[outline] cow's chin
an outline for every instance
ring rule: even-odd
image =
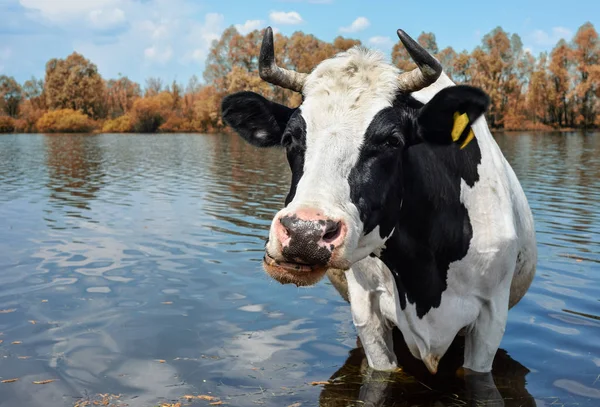
[[[263,266],[266,272],[274,279],[282,284],[294,284],[297,286],[310,286],[315,284],[323,278],[329,267],[325,265],[316,265],[314,266],[296,263],[280,262],[265,254],[263,261]]]

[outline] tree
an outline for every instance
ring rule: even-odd
[[[224,31],[219,40],[212,41],[213,42],[208,55],[204,72],[205,83],[217,85],[220,80],[225,77],[231,72],[233,61],[232,63],[231,50],[234,40],[239,34],[237,30],[234,26],[231,26]]]
[[[178,83],[174,80],[171,85],[169,92],[171,95],[173,99],[173,104],[172,109],[174,110],[178,110],[179,108],[182,97],[183,89],[181,85],[177,84]]]
[[[582,127],[593,127],[597,116],[596,95],[600,88],[600,84],[597,75],[592,74],[597,70],[600,63],[600,42],[598,34],[592,24],[588,22],[579,28],[573,40],[574,44],[573,54],[576,66],[576,70],[574,79],[577,83],[575,91],[578,101],[579,122]]]
[[[32,103],[33,107],[37,109],[45,109],[45,98],[43,94],[44,88],[44,82],[41,78],[39,80],[32,76],[29,80],[25,81],[22,88],[24,98]]]
[[[65,59],[51,59],[46,65],[46,72],[44,90],[46,104],[49,109],[71,109],[82,112],[96,119],[104,115],[104,83],[95,65],[78,53],[74,52]]]
[[[16,118],[18,115],[19,107],[22,97],[22,90],[20,86],[13,77],[9,77],[1,74],[0,79],[0,111],[11,117]]]
[[[151,133],[156,132],[163,123],[167,120],[173,105],[173,99],[169,92],[162,92],[157,95],[136,99],[131,110],[133,127],[136,132]]]
[[[106,106],[108,117],[113,118],[124,115],[129,112],[132,108],[134,101],[141,96],[141,92],[140,85],[125,76],[116,80],[114,79],[109,80],[106,84]]]
[[[185,93],[188,94],[192,94],[198,92],[201,88],[201,83],[200,85],[199,79],[196,75],[192,75],[189,80],[187,85],[185,89]]]
[[[145,97],[158,95],[163,89],[163,82],[161,78],[157,77],[150,77],[146,79],[145,92]]]
[[[455,51],[452,47],[447,47],[437,53],[436,57],[443,67],[445,73],[453,80],[456,74],[454,67],[454,62],[457,57],[457,53]]]
[[[561,127],[573,125],[573,115],[570,109],[570,96],[572,89],[570,70],[573,65],[573,54],[572,50],[564,39],[561,39],[555,48],[551,51],[549,68],[550,74],[550,78],[552,85],[548,97],[550,105],[551,122]]]
[[[542,53],[539,57],[536,65],[530,76],[527,97],[527,110],[529,113],[529,117],[535,126],[539,122],[546,124],[550,124],[548,97],[550,93],[550,81],[547,69],[548,57],[546,53]]]

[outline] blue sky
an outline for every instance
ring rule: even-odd
[[[121,74],[141,83],[149,76],[158,76],[169,82],[174,79],[185,84],[193,73],[202,78],[206,55],[211,43],[228,26],[237,25],[241,32],[270,25],[288,36],[299,29],[325,40],[331,40],[338,35],[361,39],[364,44],[381,49],[388,54],[396,41],[395,30],[400,27],[416,38],[422,30],[434,32],[440,48],[450,45],[456,50],[471,50],[480,43],[481,37],[497,26],[503,27],[507,32],[520,34],[525,46],[535,54],[551,49],[561,37],[570,40],[579,26],[589,20],[600,31],[600,0],[541,1],[537,0],[469,1],[436,1],[284,0],[0,0],[0,73],[15,77],[21,82],[32,76],[43,77],[45,64],[51,58],[63,58],[75,50],[95,62],[104,78],[113,78]]]

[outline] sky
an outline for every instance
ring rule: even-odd
[[[14,76],[20,83],[34,76],[43,78],[46,62],[52,58],[64,58],[75,50],[96,64],[102,76],[108,79],[124,75],[142,84],[151,76],[161,77],[166,83],[176,80],[184,85],[194,73],[201,79],[210,45],[228,26],[235,25],[241,33],[270,26],[287,36],[299,30],[327,41],[339,35],[360,39],[366,46],[382,49],[388,56],[397,40],[396,29],[401,28],[415,38],[423,31],[435,33],[439,49],[451,45],[456,51],[471,50],[480,44],[483,36],[499,25],[507,32],[520,34],[524,45],[536,55],[553,47],[560,38],[570,41],[579,27],[588,20],[600,31],[600,0],[560,0],[445,1],[309,0],[0,0],[0,75]]]

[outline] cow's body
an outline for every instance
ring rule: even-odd
[[[298,109],[289,109],[248,92],[232,95],[223,102],[224,118],[248,141],[259,146],[284,145],[292,173],[292,183],[285,207],[274,218],[266,247],[265,268],[278,281],[303,285],[315,284],[329,267],[345,270],[353,318],[371,367],[380,370],[393,369],[397,363],[391,343],[391,325],[399,327],[414,357],[422,359],[432,373],[457,333],[464,329],[466,337],[465,366],[475,371],[488,372],[504,331],[508,309],[522,298],[535,274],[536,250],[532,215],[518,180],[497,146],[481,114],[487,107],[487,96],[472,87],[456,87],[443,73],[416,92],[399,91],[399,71],[378,54],[357,47],[319,64],[308,77],[292,76],[294,87],[301,83],[304,100]],[[426,60],[416,43],[408,41],[411,53]],[[421,70],[428,74],[426,62],[420,61]],[[407,79],[418,84],[421,76]]]
[[[431,371],[435,371],[439,360],[459,331],[466,326],[467,344],[464,366],[476,371],[486,371],[503,335],[508,309],[517,303],[526,292],[535,274],[536,248],[532,215],[519,182],[488,130],[485,119],[481,118],[473,126],[476,142],[469,144],[457,168],[456,152],[444,146],[421,144],[408,148],[406,162],[411,171],[406,177],[410,178],[400,216],[399,229],[387,242],[380,258],[369,257],[357,263],[346,273],[353,317],[371,366],[384,370],[394,367],[396,361],[391,349],[391,324],[399,327],[413,355],[423,360]],[[443,74],[439,80],[428,88],[412,95],[424,104],[442,88],[454,84]],[[485,346],[473,346],[479,336],[485,336]],[[430,267],[430,255],[438,267]]]

